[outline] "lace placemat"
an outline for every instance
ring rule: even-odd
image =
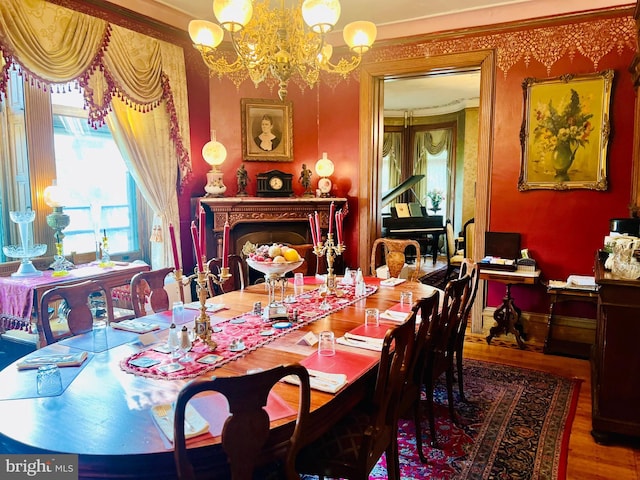
[[[298,329],[310,323],[340,310],[376,292],[378,287],[374,285],[367,285],[365,295],[357,296],[353,285],[339,285],[336,295],[323,296],[320,288],[294,296],[286,305],[290,319],[294,310],[298,310],[298,322],[265,322],[261,317],[250,312],[245,313],[214,325],[212,337],[218,347],[211,353],[199,338],[194,343],[190,352],[191,360],[181,362],[173,359],[171,352],[167,351],[164,344],[154,345],[147,349],[136,353],[120,362],[121,369],[129,373],[157,379],[181,379],[192,378],[219,367],[267,344],[293,330]],[[320,308],[325,300],[327,305]],[[242,348],[238,348],[239,341]]]

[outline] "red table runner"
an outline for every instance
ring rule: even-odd
[[[155,350],[158,346],[136,353],[121,361],[120,366],[124,371],[143,376],[162,379],[180,379],[196,377],[209,370],[215,369],[252,351],[292,331],[344,308],[376,292],[378,288],[374,285],[367,285],[365,295],[356,297],[353,285],[340,285],[336,295],[320,296],[321,288],[305,292],[294,297],[295,301],[285,304],[290,314],[296,309],[300,312],[298,316],[298,322],[290,323],[282,328],[273,328],[281,322],[273,324],[250,312],[232,318],[214,325],[212,337],[218,346],[213,353],[198,338],[194,344],[190,353],[193,359],[185,363],[174,362],[170,354]],[[233,348],[240,339],[244,345],[242,350]],[[320,306],[325,299],[328,304],[328,309],[321,309]]]

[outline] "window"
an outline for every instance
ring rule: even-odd
[[[113,254],[136,250],[138,244],[136,210],[135,185],[107,125],[94,129],[87,123],[86,112],[82,109],[82,93],[74,90],[64,94],[52,93],[53,123],[56,181],[66,194],[64,213],[70,216],[70,225],[64,231],[64,254],[87,251],[87,246],[92,246],[106,233],[109,240],[109,252]]]
[[[41,88],[23,83],[19,75],[13,74],[10,79],[8,94],[0,104],[0,136],[3,140],[0,150],[1,165],[0,198],[3,213],[0,219],[0,229],[3,245],[20,243],[16,228],[9,219],[8,211],[32,208],[36,211],[36,219],[32,225],[34,243],[48,243],[47,257],[55,254],[53,231],[47,224],[46,217],[51,211],[42,198],[43,189],[55,180],[65,193],[63,210],[70,218],[70,225],[64,229],[64,254],[97,252],[96,238],[100,242],[105,231],[109,239],[109,254],[130,260],[142,257],[139,239],[148,234],[140,229],[147,223],[138,218],[147,208],[138,191],[107,125],[94,130],[87,122],[87,113],[84,109],[82,93],[74,87],[54,88],[55,93],[44,93]],[[17,260],[5,256],[0,251],[0,262]]]

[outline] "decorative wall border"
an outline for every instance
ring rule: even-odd
[[[548,26],[501,33],[421,41],[412,44],[383,46],[372,50],[373,62],[410,58],[434,56],[471,51],[495,49],[497,68],[502,71],[505,77],[510,69],[522,59],[528,67],[532,59],[545,66],[549,75],[553,65],[567,55],[572,60],[578,53],[593,62],[594,71],[598,70],[601,59],[615,49],[619,56],[627,49],[634,52],[636,48],[636,27],[634,18],[630,16],[592,20],[569,24]]]

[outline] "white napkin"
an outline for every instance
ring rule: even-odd
[[[124,320],[120,322],[112,322],[111,324],[112,328],[118,329],[141,334],[150,332],[158,329],[161,327],[157,324],[148,322],[141,321],[136,319],[130,319],[128,320]]]
[[[310,379],[309,379],[311,388],[328,393],[335,393],[341,389],[346,384],[347,378],[345,374],[335,374],[308,369]],[[297,385],[299,384],[299,380],[297,376],[293,375],[290,375],[283,378],[285,382]]]
[[[367,342],[373,344],[382,346],[384,339],[382,338],[375,338],[362,335],[355,334],[348,332],[346,332],[343,336],[349,340],[362,341]]]
[[[380,319],[382,319],[394,322],[401,323],[405,321],[409,315],[409,313],[389,310],[386,310],[380,313]]]
[[[175,412],[173,404],[165,404],[152,407],[151,412],[153,418],[160,429],[173,444],[174,438],[174,420]],[[209,423],[188,403],[185,412],[185,436],[187,439],[201,435],[209,431]]]
[[[373,339],[371,339],[375,341],[359,340],[359,339],[344,337],[345,336],[336,338],[336,343],[347,346],[359,348],[376,351],[382,351],[382,343],[377,342]]]

